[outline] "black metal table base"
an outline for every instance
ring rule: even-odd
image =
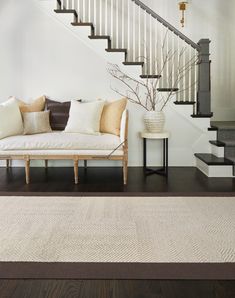
[[[163,167],[158,169],[154,169],[150,168],[147,167],[147,139],[145,138],[143,138],[143,153],[144,169],[146,176],[154,174],[162,175],[167,177],[168,175],[168,139],[162,139],[163,141]]]

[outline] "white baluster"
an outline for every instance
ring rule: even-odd
[[[125,8],[124,1],[126,0],[122,0],[122,48],[125,48]]]
[[[130,1],[128,1],[127,6],[127,44],[128,54],[130,54]]]
[[[104,19],[105,21],[104,20],[105,26],[105,30],[104,28],[105,35],[108,35],[108,0],[105,0],[105,4],[104,11],[105,9],[104,14]]]
[[[111,25],[111,34],[110,34],[113,38],[114,26],[114,0],[111,0],[111,15],[110,13],[111,17],[111,21],[110,19]],[[115,48],[115,41],[112,37],[112,47]]]
[[[114,33],[114,39],[116,39],[116,48],[119,48],[119,1],[117,0],[116,3],[116,21],[115,23],[116,29]]]
[[[141,61],[141,45],[142,41],[141,34],[141,20],[142,22],[141,15],[141,8],[139,5],[138,10],[138,24],[139,22],[138,31],[138,51],[139,59],[137,60]]]
[[[133,1],[132,3],[132,13],[133,19],[132,23],[133,21],[132,30],[133,37],[132,40],[133,56],[133,61],[136,62],[136,11],[135,7],[136,9],[136,5]]]

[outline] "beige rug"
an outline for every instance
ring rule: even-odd
[[[147,197],[93,197],[0,197],[0,262],[143,262],[147,263],[166,262],[210,262],[235,262],[235,198],[231,197]]]

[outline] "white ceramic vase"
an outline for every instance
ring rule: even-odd
[[[158,133],[163,132],[164,127],[165,123],[165,116],[163,111],[147,111],[144,116],[144,120],[146,131],[150,133]]]

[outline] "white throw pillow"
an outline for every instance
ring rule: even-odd
[[[95,134],[99,133],[100,129],[100,120],[104,105],[104,101],[97,101],[86,103],[80,103],[74,100],[72,100],[70,109],[68,122],[64,132],[74,133]]]
[[[2,139],[6,137],[15,135],[19,135],[23,133],[23,123],[21,113],[17,102],[16,99],[12,98],[1,104],[0,105],[0,139]]]

